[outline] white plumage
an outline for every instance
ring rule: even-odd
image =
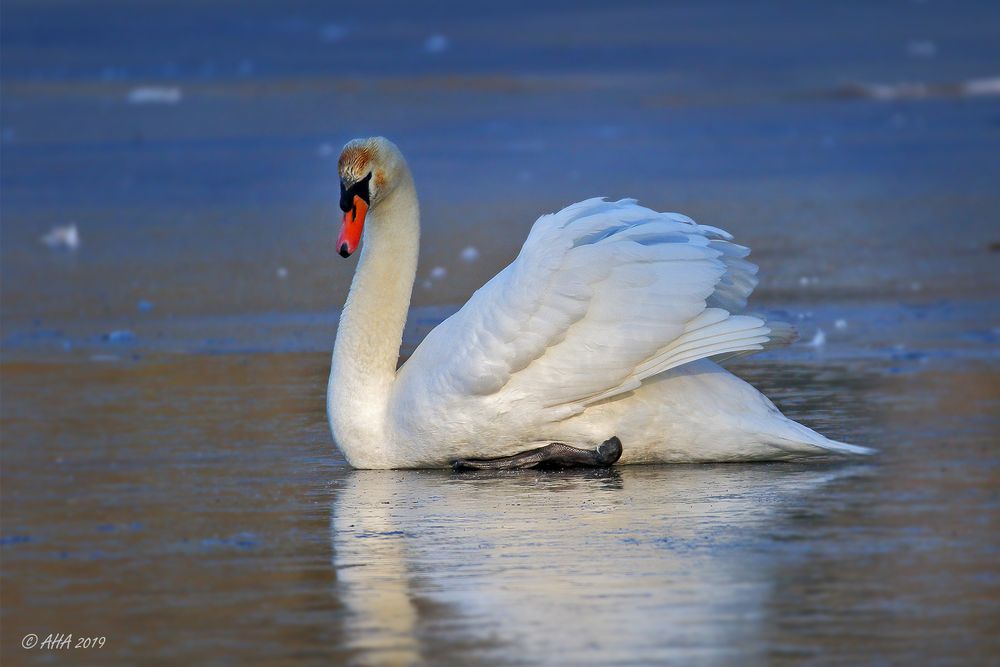
[[[365,245],[338,336],[330,382],[330,418],[335,439],[351,463],[359,467],[437,467],[459,458],[491,458],[508,455],[554,441],[590,448],[615,435],[624,442],[621,463],[777,459],[828,453],[864,453],[866,449],[837,443],[785,418],[763,395],[711,361],[787,342],[794,333],[788,325],[741,313],[756,283],[757,266],[746,260],[749,250],[732,242],[730,234],[675,213],[658,213],[629,200],[589,199],[537,220],[517,258],[474,294],[463,308],[433,330],[394,377],[368,378],[357,368],[359,355],[386,355],[385,347],[343,332],[345,326],[370,332],[403,321],[378,310],[406,311],[413,274],[404,287],[383,289],[371,304],[364,290],[408,273],[408,261],[399,261],[400,250],[412,245],[414,270],[418,228],[415,194],[407,170],[392,192],[391,202],[373,205],[364,234]],[[385,401],[383,410],[363,409],[356,398],[366,393],[368,401]],[[382,421],[377,428],[353,423],[359,414]],[[388,348],[398,350],[398,337],[393,330]],[[395,248],[392,269],[384,257]],[[340,344],[352,340],[354,350]]]

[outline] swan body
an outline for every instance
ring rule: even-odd
[[[500,458],[554,442],[589,449],[616,435],[625,447],[619,463],[648,463],[775,460],[821,455],[869,453],[868,449],[834,441],[788,419],[761,393],[713,361],[789,342],[792,327],[741,313],[755,284],[757,267],[745,259],[749,252],[721,229],[700,225],[680,214],[655,212],[630,200],[589,199],[537,219],[518,257],[472,296],[463,308],[433,329],[398,372],[396,364],[416,269],[419,240],[419,208],[411,174],[396,145],[381,137],[350,142],[341,154],[340,169],[344,225],[337,247],[347,257],[365,239],[334,346],[327,400],[331,434],[348,461],[355,468],[445,467],[458,458]]]

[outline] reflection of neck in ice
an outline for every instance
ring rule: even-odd
[[[358,650],[370,663],[390,666],[414,664],[419,657],[419,647],[415,634],[418,617],[409,588],[407,568],[408,556],[404,535],[396,526],[406,519],[400,513],[404,508],[394,505],[395,475],[358,472],[348,479],[348,495],[354,496],[347,503],[334,508],[332,523],[334,564],[339,595],[344,597],[351,615],[346,634],[353,648]],[[364,482],[360,489],[357,484],[360,480]]]
[[[650,658],[732,657],[760,635],[778,564],[754,544],[778,532],[798,499],[852,468],[800,469],[777,466],[715,466],[616,470],[603,474],[512,475],[489,478],[461,478],[438,472],[353,472],[334,503],[332,540],[339,590],[350,612],[346,635],[373,664],[405,664],[426,658],[432,640],[436,649],[475,649],[480,655],[492,646],[509,655],[546,656],[553,661],[573,663],[597,646],[608,660],[640,655]]]

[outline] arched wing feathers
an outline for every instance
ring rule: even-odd
[[[511,402],[534,399],[540,406],[573,414],[594,403],[636,388],[645,379],[696,359],[758,350],[771,340],[771,330],[759,316],[739,315],[756,283],[756,266],[745,259],[750,250],[732,243],[730,234],[675,213],[659,213],[627,200],[613,202],[592,198],[537,220],[517,258],[483,287],[455,314],[432,331],[401,370],[396,389],[433,395],[435,401],[492,396]]]

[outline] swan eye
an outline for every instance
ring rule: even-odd
[[[340,207],[342,211],[347,212],[353,208],[355,195],[359,197],[366,203],[370,205],[370,197],[369,186],[372,175],[370,171],[366,176],[349,187],[345,187],[343,180],[341,180],[340,187]]]

